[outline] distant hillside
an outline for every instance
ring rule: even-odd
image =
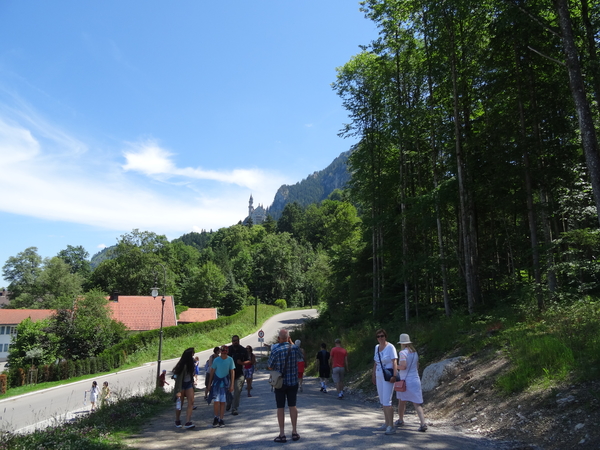
[[[347,151],[339,155],[328,167],[323,170],[315,172],[303,180],[293,185],[282,185],[278,190],[275,196],[273,203],[267,210],[267,214],[269,214],[277,221],[287,203],[297,202],[300,206],[305,207],[311,204],[320,202],[325,199],[336,189],[344,189],[351,176],[347,168],[347,162],[351,151]]]
[[[114,245],[113,246],[107,247],[106,247],[99,252],[93,255],[90,261],[90,264],[93,271],[99,264],[105,260],[110,259],[112,258],[112,254],[113,250],[118,246]]]

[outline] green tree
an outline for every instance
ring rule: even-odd
[[[46,330],[49,324],[51,319],[45,319],[34,322],[28,317],[17,326],[17,334],[9,350],[8,360],[13,367],[19,367],[30,364],[36,365],[52,363],[57,357],[56,349],[57,349],[55,336],[48,334]]]
[[[91,267],[89,259],[89,253],[81,246],[75,246],[67,245],[67,248],[60,251],[57,256],[70,266],[71,273],[78,274],[84,278],[88,277],[91,272]]]
[[[92,290],[79,297],[71,308],[58,310],[56,314],[50,320],[47,331],[57,337],[58,341],[59,356],[68,359],[81,359],[95,356],[104,350],[120,342],[126,335],[126,327],[121,323],[113,320],[111,311],[108,305],[106,294],[98,290]]]
[[[224,295],[224,291],[227,281],[220,268],[210,260],[198,267],[193,269],[189,278],[182,287],[182,304],[191,307],[200,308],[215,307],[219,308],[222,307],[222,300]]]
[[[11,293],[11,298],[17,299],[22,294],[31,292],[34,288],[36,282],[41,272],[42,257],[37,252],[37,247],[30,247],[13,257],[9,257],[3,267],[3,275],[4,279],[10,282],[8,289]]]

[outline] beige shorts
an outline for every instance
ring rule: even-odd
[[[334,367],[332,371],[332,376],[334,383],[338,383],[343,381],[344,380],[345,368],[343,367]]]

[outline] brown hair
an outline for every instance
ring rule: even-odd
[[[379,328],[381,329],[376,330],[376,337],[379,334],[383,334],[385,337],[387,341],[387,333],[383,328]]]

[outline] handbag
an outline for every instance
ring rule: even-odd
[[[394,383],[394,391],[399,392],[405,392],[406,390],[406,381],[401,379]],[[407,373],[408,375],[409,368],[407,368]],[[412,362],[411,360],[411,364],[412,366]]]
[[[283,383],[283,375],[281,372],[277,371],[270,371],[270,377],[268,381],[271,386],[275,389],[279,389],[282,387]]]
[[[380,353],[378,350],[378,355],[384,378],[384,380],[389,382],[394,375],[393,374],[393,369],[389,369],[384,367],[381,359]]]
[[[401,392],[405,392],[406,390],[406,384],[405,380],[399,380],[394,383],[394,391]]]
[[[284,378],[283,377],[283,373],[278,371],[274,370],[270,371],[270,377],[268,381],[271,386],[275,389],[280,389],[283,385]],[[285,369],[287,365],[287,360],[289,355],[291,351],[291,344],[290,347],[287,352],[283,369]]]

